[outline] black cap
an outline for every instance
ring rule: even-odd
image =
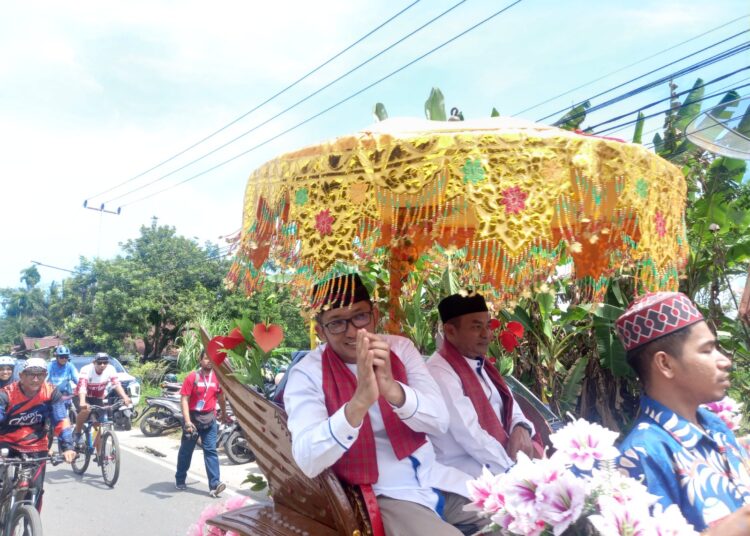
[[[338,308],[348,306],[361,301],[370,301],[370,296],[368,291],[358,274],[345,274],[347,275],[338,276],[315,285],[312,292],[312,306],[315,311],[321,312],[325,310]]]
[[[441,320],[444,323],[454,318],[467,314],[479,312],[488,312],[488,308],[485,300],[483,296],[478,294],[463,296],[460,294],[454,294],[445,298],[439,302],[438,307]]]

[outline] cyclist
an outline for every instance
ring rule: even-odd
[[[13,357],[9,356],[0,356],[0,388],[3,388],[12,383],[12,377],[16,361]]]
[[[70,351],[64,344],[56,347],[53,353],[54,359],[49,362],[47,367],[48,373],[48,377],[47,381],[57,387],[60,392],[64,395],[72,395],[73,389],[78,383],[79,377],[77,369],[70,361]]]
[[[109,388],[113,388],[121,398],[126,406],[130,406],[132,402],[120,383],[115,368],[109,364],[110,357],[107,353],[101,352],[96,354],[93,362],[83,367],[80,372],[77,390],[79,408],[73,436],[76,443],[82,439],[81,430],[90,413],[90,405],[104,405],[107,392]]]
[[[42,458],[47,456],[46,418],[50,418],[53,427],[58,438],[58,443],[65,459],[69,464],[77,456],[72,447],[70,425],[60,392],[53,386],[45,381],[47,374],[46,362],[40,358],[28,358],[19,376],[19,380],[0,390],[0,448],[7,448],[14,454],[22,453],[31,458]],[[43,493],[45,467],[43,463],[36,473],[31,484],[39,490],[39,498]],[[41,511],[41,499],[36,507]]]

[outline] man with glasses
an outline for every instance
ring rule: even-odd
[[[77,390],[78,412],[74,433],[75,442],[80,442],[82,428],[90,413],[90,405],[96,405],[100,406],[105,404],[104,400],[110,388],[114,389],[121,398],[126,406],[131,405],[131,401],[119,381],[116,370],[109,362],[110,356],[103,352],[96,354],[93,362],[83,367],[80,372]]]
[[[72,395],[73,389],[78,383],[79,377],[77,369],[70,361],[70,351],[64,344],[56,347],[53,353],[53,358],[47,365],[48,376],[47,381],[56,387],[64,395]],[[70,405],[69,401],[66,405]]]
[[[435,536],[462,534],[455,526],[473,527],[480,521],[475,512],[463,512],[469,474],[436,463],[433,446],[426,434],[443,434],[448,428],[448,413],[437,386],[427,370],[418,349],[405,337],[375,334],[376,315],[367,290],[357,274],[336,278],[316,287],[313,292],[317,334],[324,343],[313,350],[290,371],[284,395],[294,459],[305,474],[313,478],[329,467],[344,481],[361,489],[368,507],[373,525],[381,523],[389,536],[424,534]]]
[[[7,448],[14,454],[22,453],[31,458],[44,458],[48,450],[46,423],[49,419],[58,438],[58,443],[66,462],[71,463],[77,454],[72,448],[70,426],[60,392],[45,380],[47,376],[46,362],[40,358],[28,358],[19,376],[19,380],[0,390],[0,448]],[[44,470],[45,466],[41,465],[40,470],[34,473],[31,485],[43,492]],[[41,510],[41,499],[37,505]]]

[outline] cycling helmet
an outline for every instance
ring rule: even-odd
[[[47,373],[47,364],[45,360],[41,358],[35,357],[31,358],[27,359],[23,367],[23,371],[30,371],[33,369],[39,369]]]
[[[95,356],[94,361],[98,361],[103,362],[105,361],[109,363],[110,357],[106,352],[98,352]]]
[[[16,361],[13,357],[5,355],[6,356],[0,356],[0,367],[6,366],[10,366],[11,367],[15,366]]]
[[[53,355],[56,357],[70,357],[70,352],[69,348],[63,345],[60,345],[55,348]]]

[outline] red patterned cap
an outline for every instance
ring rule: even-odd
[[[685,294],[677,292],[658,292],[646,294],[634,301],[622,316],[617,319],[616,324],[617,333],[626,351],[631,351],[662,337],[680,330],[705,319],[693,303]]]

